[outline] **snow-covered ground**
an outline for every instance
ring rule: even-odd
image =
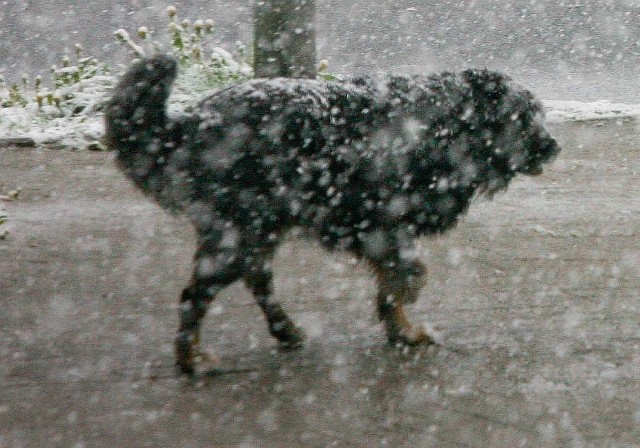
[[[78,90],[74,90],[74,98],[63,104],[60,109],[53,106],[44,106],[40,109],[34,102],[25,107],[10,107],[0,108],[0,139],[22,137],[30,138],[37,144],[45,144],[60,148],[70,148],[79,149],[92,148],[97,149],[101,147],[100,142],[103,131],[102,115],[99,106],[107,99],[115,78],[108,76],[100,76],[88,81]],[[552,100],[543,101],[547,114],[547,121],[553,123],[640,117],[640,104],[629,104],[613,103],[605,100],[589,102]],[[196,102],[197,98],[206,94],[201,84],[186,81],[184,75],[178,82],[170,101],[170,110],[180,110]],[[71,113],[72,110],[80,108],[81,112]]]
[[[640,116],[640,104],[632,104],[614,103],[604,100],[592,102],[569,101],[553,100],[543,101],[547,114],[547,121],[555,123],[574,121],[584,121],[623,118],[632,118]]]

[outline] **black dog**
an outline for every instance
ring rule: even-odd
[[[192,281],[182,294],[179,332],[176,341],[177,362],[184,372],[194,372],[200,324],[208,305],[220,290],[238,279],[244,279],[265,314],[271,334],[283,343],[295,346],[302,342],[302,334],[272,297],[271,258],[284,233],[295,225],[309,229],[326,248],[348,250],[371,263],[379,284],[377,308],[391,342],[408,345],[433,342],[421,328],[410,325],[403,311],[402,304],[415,301],[425,281],[426,270],[410,253],[415,238],[451,229],[477,193],[492,194],[506,187],[516,174],[540,174],[542,165],[553,158],[560,149],[544,128],[541,105],[503,74],[476,70],[425,77],[392,77],[382,80],[365,78],[344,82],[291,79],[257,80],[236,84],[213,93],[192,112],[172,119],[166,114],[166,104],[177,69],[173,58],[158,56],[134,64],[116,88],[106,112],[106,140],[116,152],[118,165],[144,191],[167,208],[185,213],[195,225],[199,240]]]

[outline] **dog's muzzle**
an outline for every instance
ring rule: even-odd
[[[536,149],[534,153],[535,157],[526,165],[519,170],[521,172],[526,175],[535,176],[539,175],[543,173],[543,164],[548,164],[553,162],[561,149],[555,140],[549,137],[537,142]]]
[[[537,176],[542,174],[543,173],[543,169],[541,165],[535,164],[531,164],[522,168],[521,171],[523,174],[531,176]]]

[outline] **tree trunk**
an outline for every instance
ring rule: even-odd
[[[315,21],[315,0],[254,0],[254,72],[256,77],[288,77],[315,78],[316,74]]]

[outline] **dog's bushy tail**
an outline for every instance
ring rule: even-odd
[[[113,91],[112,98],[106,107],[105,140],[107,145],[116,151],[118,161],[124,168],[133,169],[135,162],[148,157],[153,145],[154,140],[161,141],[169,125],[166,110],[166,103],[174,80],[177,74],[177,63],[173,58],[167,55],[159,55],[136,62],[126,73]]]

